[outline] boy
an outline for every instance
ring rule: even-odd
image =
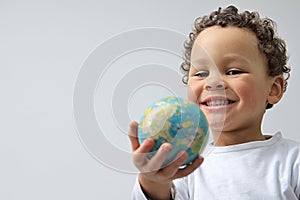
[[[207,200],[216,199],[290,199],[300,199],[300,181],[299,177],[300,147],[298,143],[283,139],[280,132],[272,136],[263,135],[261,131],[261,124],[265,111],[280,101],[286,88],[290,70],[286,65],[287,59],[285,42],[276,36],[273,22],[269,19],[261,19],[256,12],[251,13],[247,11],[240,14],[235,6],[230,6],[225,9],[216,11],[195,21],[194,28],[185,45],[186,52],[184,62],[181,67],[185,75],[183,80],[188,84],[188,98],[198,104],[208,120],[214,139],[214,145],[209,155],[204,159],[200,157],[183,169],[179,167],[187,157],[187,152],[181,152],[171,164],[161,169],[161,165],[172,148],[171,144],[165,143],[151,160],[147,159],[146,153],[150,151],[154,144],[152,139],[145,140],[143,144],[139,144],[137,138],[137,122],[132,122],[130,126],[129,135],[134,153],[133,160],[136,166],[140,171],[133,195],[133,199],[203,199]]]

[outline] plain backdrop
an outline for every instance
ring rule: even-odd
[[[130,199],[131,191],[136,177],[135,173],[126,173],[106,167],[91,156],[81,142],[76,131],[76,125],[74,121],[72,101],[74,86],[82,65],[93,49],[114,35],[133,29],[147,27],[155,27],[173,30],[187,35],[191,29],[193,21],[196,17],[208,14],[220,6],[224,7],[230,4],[234,4],[242,10],[255,10],[260,12],[261,16],[268,16],[277,22],[279,35],[287,41],[290,59],[289,63],[292,67],[292,71],[287,92],[282,101],[266,114],[263,127],[263,131],[271,134],[278,130],[282,131],[284,137],[300,141],[300,136],[298,128],[300,108],[298,104],[300,100],[299,89],[300,84],[299,27],[299,18],[300,2],[296,0],[276,1],[267,0],[237,1],[221,1],[213,0],[209,1],[193,0],[183,1],[131,0],[127,1],[117,0],[102,1],[90,0],[81,1],[77,0],[57,0],[45,1],[29,0],[25,1],[17,0],[0,0],[0,88],[1,93],[0,114],[1,123],[0,128],[0,199],[7,200],[50,200],[57,199],[88,200],[111,199]],[[128,140],[121,140],[130,152]],[[138,114],[132,117],[137,118]]]

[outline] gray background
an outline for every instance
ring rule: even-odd
[[[198,16],[206,14],[220,6],[235,4],[242,10],[246,9],[259,11],[262,16],[268,16],[277,21],[280,36],[286,39],[290,57],[290,63],[293,68],[287,92],[281,102],[271,110],[267,112],[263,128],[264,132],[272,133],[280,129],[283,133],[284,137],[300,141],[297,123],[299,123],[298,114],[300,112],[298,88],[300,84],[299,55],[299,19],[300,2],[295,0],[285,1],[263,1],[259,0],[245,1],[194,1],[147,1],[143,0],[131,1],[94,1],[90,0],[82,1],[71,0],[31,1],[1,0],[0,5],[0,52],[1,56],[0,63],[1,98],[0,111],[1,122],[0,131],[0,199],[11,200],[24,199],[28,200],[51,199],[71,199],[75,200],[90,199],[129,199],[136,175],[117,171],[103,165],[93,158],[84,148],[76,131],[76,126],[73,118],[72,97],[75,82],[82,65],[91,52],[100,44],[115,35],[131,29],[146,27],[157,27],[170,29],[187,35],[191,28],[193,20]],[[137,119],[143,106],[130,104],[129,109],[131,113],[132,119]],[[122,140],[125,145],[130,152],[128,140]],[[142,98],[143,93],[139,93],[136,98]],[[171,64],[174,59],[168,56]],[[148,88],[148,93],[154,90]]]

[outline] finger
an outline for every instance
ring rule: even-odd
[[[143,142],[135,152],[135,153],[140,154],[149,153],[153,147],[155,143],[154,139],[150,138],[148,138],[143,141]]]
[[[153,139],[149,138],[145,140],[144,141],[135,151],[133,155],[133,160],[136,166],[140,169],[148,162],[148,154],[151,150],[153,147],[155,143]]]
[[[203,163],[204,159],[203,157],[198,157],[198,158],[189,165],[188,165],[184,168],[183,169],[179,169],[175,175],[174,175],[173,179],[181,178],[186,176],[190,174],[196,169]]]
[[[132,121],[130,124],[128,135],[131,143],[132,150],[134,151],[140,146],[137,135],[137,131],[138,123],[136,121]]]
[[[183,151],[182,151],[180,152],[179,152],[173,160],[173,161],[168,164],[165,168],[161,170],[160,175],[163,176],[171,178],[172,177],[176,174],[179,169],[179,168],[184,162],[188,157],[188,156],[187,152]]]
[[[155,154],[150,160],[148,164],[147,170],[150,170],[147,172],[151,172],[156,171],[162,168],[162,166],[167,157],[171,152],[172,148],[172,145],[169,143],[165,143],[161,145],[161,146]]]

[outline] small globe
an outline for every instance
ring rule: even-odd
[[[142,116],[138,128],[138,134],[139,142],[141,143],[148,138],[153,138],[155,141],[155,145],[147,157],[151,158],[163,143],[168,142],[173,146],[172,151],[163,164],[164,167],[169,164],[181,150],[188,152],[188,159],[182,165],[187,165],[196,159],[203,150],[207,142],[208,136],[208,123],[203,113],[195,103],[175,96],[171,96],[155,102],[150,105]]]

